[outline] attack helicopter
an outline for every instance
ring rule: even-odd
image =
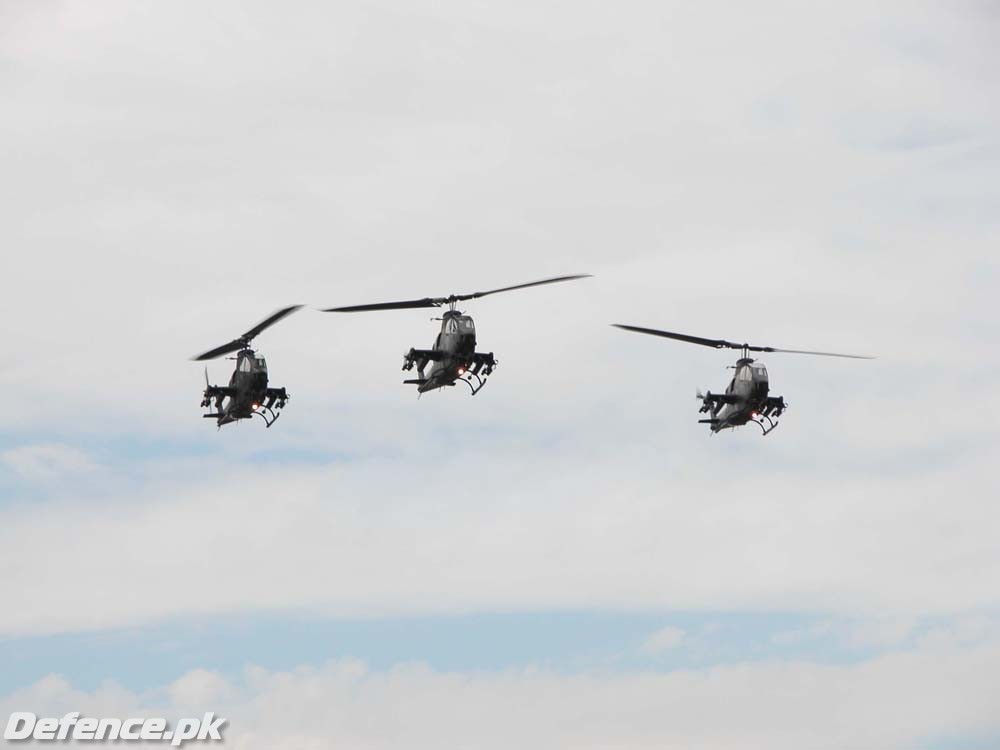
[[[227,387],[210,385],[206,366],[205,373],[206,386],[201,407],[212,408],[214,399],[214,411],[202,417],[216,419],[218,427],[240,420],[260,416],[268,428],[276,421],[289,397],[285,388],[268,388],[268,372],[265,358],[257,354],[250,346],[250,342],[263,331],[302,307],[302,305],[293,305],[278,310],[242,335],[230,342],[192,358],[195,361],[205,361],[236,351],[236,367]]]
[[[325,309],[324,312],[356,312],[420,308],[448,307],[441,317],[432,319],[441,321],[440,330],[432,348],[428,349],[411,348],[404,356],[402,371],[411,371],[416,365],[418,377],[404,380],[404,384],[416,385],[418,394],[464,382],[471,388],[471,395],[476,395],[485,385],[488,378],[499,364],[492,353],[477,352],[476,328],[472,317],[457,309],[457,303],[503,292],[589,277],[589,273],[552,278],[480,292],[393,302],[358,305]],[[430,372],[425,370],[431,362]]]
[[[709,339],[685,334],[621,324],[611,324],[624,330],[667,338],[710,347],[741,350],[741,356],[733,367],[734,374],[724,394],[702,393],[698,392],[696,397],[703,402],[698,412],[710,415],[705,419],[699,419],[699,423],[708,424],[713,434],[724,429],[730,429],[753,422],[760,426],[765,436],[775,429],[779,418],[788,406],[782,396],[770,396],[768,374],[763,363],[756,361],[749,356],[749,352],[790,353],[856,359],[874,359],[874,357],[827,352],[785,349],[740,344],[720,339]]]

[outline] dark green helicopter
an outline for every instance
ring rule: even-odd
[[[754,422],[763,429],[763,435],[769,434],[778,424],[777,420],[788,406],[782,396],[770,396],[768,374],[764,365],[749,357],[749,352],[792,353],[858,359],[874,359],[873,357],[825,352],[784,349],[754,346],[721,340],[708,339],[684,334],[620,324],[611,324],[624,330],[668,338],[709,347],[742,350],[742,355],[733,368],[735,372],[724,394],[696,394],[702,403],[699,413],[709,413],[709,417],[698,422],[708,424],[713,433]]]
[[[440,330],[431,350],[411,348],[404,356],[403,371],[410,371],[416,366],[419,377],[402,381],[417,386],[418,394],[455,384],[460,381],[469,385],[473,396],[484,387],[488,377],[498,365],[493,353],[476,352],[476,328],[472,317],[456,309],[457,302],[475,299],[502,292],[589,277],[589,274],[556,277],[482,292],[444,297],[330,308],[324,312],[355,312],[449,306],[442,316]],[[432,363],[429,373],[425,368]]]
[[[278,410],[284,407],[289,397],[285,388],[268,388],[268,373],[266,360],[250,348],[250,342],[264,330],[302,307],[302,305],[294,305],[280,309],[233,341],[194,357],[193,361],[205,361],[233,352],[237,352],[235,369],[227,387],[210,385],[206,366],[205,375],[206,387],[201,407],[211,408],[214,399],[214,412],[202,416],[216,419],[218,427],[239,420],[260,416],[269,428],[279,416]]]

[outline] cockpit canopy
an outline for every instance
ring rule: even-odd
[[[759,363],[749,363],[740,367],[736,375],[736,379],[740,381],[753,382],[767,382],[768,378],[767,372],[765,366]]]
[[[266,371],[267,369],[265,358],[251,354],[239,357],[238,371],[248,373],[252,371]]]
[[[449,334],[462,335],[475,334],[475,325],[472,317],[461,315],[448,318],[445,328],[445,332]]]

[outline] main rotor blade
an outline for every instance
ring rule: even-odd
[[[422,298],[424,299],[393,302],[379,303],[349,306],[324,309],[325,312],[353,312],[387,310],[436,307],[446,302],[443,298]]]
[[[742,349],[744,345],[722,340],[716,340],[660,330],[621,324],[612,324],[613,326],[624,330],[668,338],[715,348],[723,348]]]
[[[758,351],[782,353],[791,353],[811,355],[868,360],[873,360],[877,357],[869,356],[816,351],[783,349],[768,347],[763,347],[758,349],[750,348],[753,350]]]
[[[240,337],[228,343],[210,350],[192,358],[195,361],[202,361],[216,358],[225,354],[237,351],[247,347],[252,340],[264,330],[302,307],[302,305],[292,305],[278,310],[249,330]]]
[[[210,360],[229,353],[241,350],[246,346],[246,342],[242,339],[236,339],[228,343],[203,353],[191,359],[195,361],[201,361]]]
[[[325,312],[353,312],[404,309],[438,307],[446,304],[478,298],[502,292],[542,285],[590,277],[590,274],[579,274],[552,278],[496,289],[468,294],[454,294],[447,297],[427,298],[412,300],[348,306],[324,309]]]
[[[739,344],[725,340],[716,340],[654,329],[618,324],[611,324],[615,327],[625,330],[668,338],[715,348],[727,348],[739,350],[745,349],[749,351],[775,353],[792,353],[812,355],[871,360],[876,357],[804,350],[795,350]]]
[[[262,331],[278,322],[285,317],[298,310],[304,305],[292,305],[278,310],[242,335],[242,339],[248,342],[261,333]]]
[[[503,292],[543,285],[591,277],[591,274],[576,274],[545,279],[527,283],[464,295],[453,295],[446,300],[449,301],[460,301],[480,298],[485,296]]]

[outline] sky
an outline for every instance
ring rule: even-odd
[[[1000,564],[996,429],[1000,209],[1000,5],[986,1],[853,3],[497,2],[318,3],[0,0],[0,390],[8,395],[0,425],[0,713],[227,716],[227,743],[237,748],[856,748],[860,750],[981,750],[1000,747]],[[481,347],[501,363],[482,393],[416,393],[400,383],[403,352],[430,346],[437,326],[423,310],[332,316],[316,308],[469,292],[577,272],[594,278],[471,301]],[[696,389],[723,389],[734,354],[619,332],[618,322],[772,346],[877,355],[872,362],[767,354],[772,390],[790,404],[779,429],[763,440],[755,426],[713,436],[698,423]],[[307,305],[255,341],[291,398],[278,424],[215,425],[199,415],[205,368],[190,357],[227,341],[286,304]],[[225,382],[231,362],[209,362],[212,381]]]

